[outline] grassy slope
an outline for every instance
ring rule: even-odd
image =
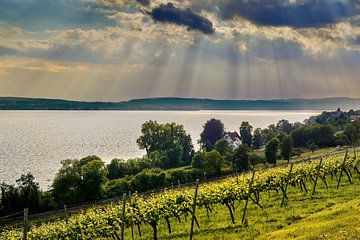
[[[261,203],[264,207],[264,211],[250,201],[249,204],[247,222],[248,227],[241,224],[241,220],[244,203],[243,201],[236,205],[236,213],[235,211],[236,224],[232,224],[226,207],[222,206],[216,206],[208,219],[206,215],[206,211],[202,209],[197,209],[197,215],[200,225],[200,229],[195,227],[195,234],[194,239],[295,239],[360,239],[360,180],[354,175],[353,179],[354,183],[350,185],[344,176],[339,190],[336,190],[336,181],[328,179],[330,188],[327,190],[322,182],[319,182],[316,195],[312,198],[310,193],[305,193],[294,187],[289,187],[289,203],[283,208],[279,207],[281,200],[281,195],[271,191],[270,198],[267,192],[261,196]],[[189,239],[190,221],[179,223],[173,219],[171,222],[173,233],[169,235],[165,222],[163,222],[159,225],[158,234],[159,239]],[[152,229],[148,226],[142,226],[143,236],[140,238],[136,230],[134,239],[152,239]],[[131,239],[130,230],[126,229],[126,239]],[[309,190],[313,186],[307,183]]]

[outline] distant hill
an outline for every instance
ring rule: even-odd
[[[221,100],[207,99],[185,98],[155,98],[137,99],[120,102],[93,102],[73,101],[54,99],[20,98],[8,97],[0,97],[0,110],[299,110],[303,109],[310,110],[336,110],[337,108],[346,109],[360,109],[360,99],[342,98],[312,99],[299,99],[277,100]]]

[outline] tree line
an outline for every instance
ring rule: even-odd
[[[126,160],[114,159],[107,165],[98,156],[90,156],[80,159],[64,160],[53,181],[50,191],[42,192],[31,173],[21,176],[14,185],[2,183],[1,188],[0,216],[20,211],[25,207],[30,209],[30,213],[34,213],[57,208],[65,204],[75,204],[119,196],[124,192],[131,191],[145,191],[160,187],[169,186],[193,181],[198,178],[212,178],[227,174],[249,170],[259,164],[276,164],[279,159],[289,161],[294,155],[298,155],[305,148],[313,151],[318,148],[342,145],[357,145],[360,140],[360,121],[341,120],[341,128],[338,120],[320,122],[312,120],[304,123],[291,123],[286,120],[282,120],[263,129],[255,128],[245,121],[240,124],[239,131],[242,144],[236,148],[223,138],[225,131],[225,125],[218,119],[210,119],[203,126],[199,141],[200,149],[195,151],[191,137],[186,131],[183,125],[174,123],[168,123],[162,124],[155,121],[146,121],[141,128],[141,134],[137,140],[138,147],[147,151],[145,156]],[[331,116],[335,115],[323,113],[322,115]]]

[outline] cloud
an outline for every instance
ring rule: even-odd
[[[149,6],[150,4],[150,0],[136,0],[137,2],[144,6]]]
[[[214,33],[213,25],[211,21],[204,17],[196,14],[190,9],[184,10],[176,7],[171,3],[163,4],[153,9],[149,12],[150,16],[156,21],[167,23],[173,23],[179,25],[187,26],[190,30],[198,30],[206,34],[210,34]]]
[[[219,2],[218,0],[219,14],[224,19],[232,19],[235,17],[239,17],[247,19],[256,24],[266,26],[287,26],[296,28],[319,27],[337,23],[348,17],[358,14],[359,10],[356,4],[357,0],[266,0],[227,0]]]
[[[98,5],[82,0],[63,0],[59,1],[55,0],[1,0],[0,15],[0,21],[1,21],[13,24],[29,30],[35,31],[53,29],[62,29],[78,27],[91,28],[100,28],[106,26],[114,26],[116,22],[108,18],[106,13],[99,8]]]

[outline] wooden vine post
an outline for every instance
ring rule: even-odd
[[[25,208],[24,210],[23,225],[23,240],[27,240],[28,223],[28,208]]]
[[[345,169],[345,163],[347,158],[348,152],[348,150],[346,150],[346,152],[342,165],[341,169],[340,174],[337,185],[337,189],[339,188],[341,179],[342,178],[342,174]]]
[[[249,184],[249,190],[247,196],[245,205],[242,219],[242,223],[246,222],[245,221],[246,213],[249,199],[251,194],[251,190],[256,171],[254,169],[251,180]]]
[[[130,208],[131,206],[131,199],[132,195],[131,191],[129,191],[128,200]],[[134,240],[134,234],[133,223],[131,223],[131,232],[132,240]],[[132,209],[131,207],[130,209]]]
[[[195,190],[193,202],[192,217],[191,223],[190,236],[190,240],[194,239],[193,238],[193,231],[195,218],[196,204],[198,191],[199,183],[199,179],[197,179],[195,185]]]
[[[290,166],[290,168],[288,176],[286,181],[284,190],[281,204],[280,206],[282,207],[284,203],[286,197],[286,199],[288,199],[286,194],[288,185],[290,180],[293,167],[293,163],[291,163]]]
[[[358,158],[357,157],[356,154],[357,154],[355,146],[353,149],[354,155],[354,159]]]
[[[124,236],[125,222],[125,209],[126,197],[126,193],[123,194],[122,205],[122,209],[121,224],[121,240],[124,240]]]
[[[64,205],[65,219],[65,220],[68,225],[69,219],[69,215],[68,214],[67,207],[68,206]]]
[[[320,169],[322,164],[323,158],[321,158],[320,161],[319,165],[317,167],[317,173],[314,184],[312,194],[313,197],[315,194],[316,187],[317,183],[320,173]]]

